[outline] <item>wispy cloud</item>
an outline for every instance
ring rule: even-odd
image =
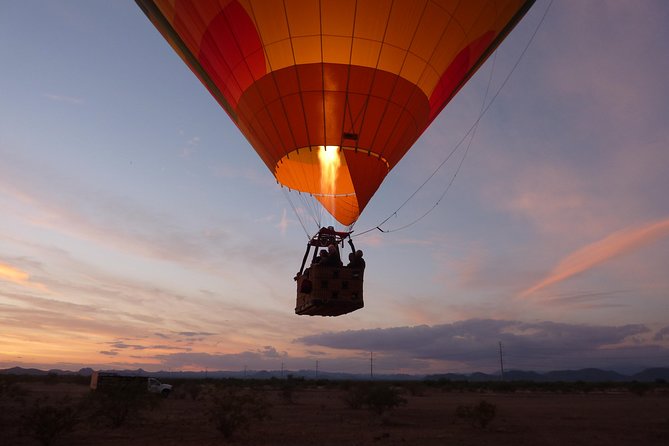
[[[26,283],[29,279],[29,274],[17,268],[12,267],[12,266],[0,263],[0,280],[7,280],[15,283],[22,284]]]
[[[617,291],[591,292],[585,292],[566,295],[562,295],[546,299],[544,303],[548,305],[561,306],[568,306],[574,308],[592,309],[597,308],[603,308],[626,307],[630,305],[626,303],[620,303],[617,298],[626,291],[619,290]]]
[[[256,369],[275,370],[281,367],[281,359],[289,358],[286,352],[281,352],[272,346],[265,346],[256,350],[237,353],[224,354],[208,353],[179,353],[160,355],[155,356],[163,366],[170,368],[176,368],[184,370],[201,370],[205,369],[222,370],[238,370],[248,367],[251,369]]]
[[[289,220],[287,217],[287,212],[285,208],[284,208],[282,212],[282,215],[280,220],[277,226],[283,236],[285,236],[287,230],[289,225]]]
[[[166,260],[227,276],[232,281],[237,279],[231,271],[239,264],[240,257],[252,262],[276,267],[283,263],[282,253],[277,249],[267,250],[277,255],[268,256],[266,252],[248,249],[249,245],[257,244],[257,240],[245,239],[243,231],[229,229],[241,226],[235,216],[199,229],[188,228],[186,222],[172,215],[167,215],[145,206],[129,197],[121,197],[80,183],[77,179],[64,177],[52,170],[35,162],[15,159],[12,163],[0,164],[0,190],[21,204],[28,205],[31,211],[24,217],[30,225],[43,227],[81,239],[87,239],[116,250],[138,254],[147,258]],[[40,172],[39,179],[22,175],[23,171]],[[52,184],[61,185],[57,193]]]
[[[140,344],[129,344],[123,341],[116,341],[108,344],[115,349],[147,350],[162,350],[191,351],[191,349],[177,346],[173,346],[164,344],[150,344],[146,345]]]
[[[665,339],[669,339],[669,326],[666,326],[657,331],[653,339],[656,341],[660,341]]]
[[[44,284],[33,281],[29,273],[19,268],[4,263],[0,263],[0,281],[6,281],[29,288],[34,288],[42,290],[46,290],[46,286]]]
[[[85,101],[81,98],[63,95],[47,93],[45,95],[48,99],[59,102],[63,102],[78,105],[82,105]]]
[[[193,136],[195,137],[190,138],[181,149],[180,157],[184,158],[190,158],[197,149],[201,139],[197,136]]]
[[[544,288],[562,281],[576,275],[587,271],[613,258],[626,254],[663,238],[669,235],[669,218],[640,226],[619,231],[612,234],[599,241],[589,244],[567,256],[553,269],[549,275],[521,293],[520,297],[526,297]]]

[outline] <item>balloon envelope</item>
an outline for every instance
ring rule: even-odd
[[[136,0],[153,23],[226,111],[280,183],[292,189],[311,194],[343,225],[354,223],[384,179],[438,114],[528,10],[534,0],[190,0]],[[319,153],[330,150],[338,154],[332,178],[327,178]]]

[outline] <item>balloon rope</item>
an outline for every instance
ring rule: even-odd
[[[289,194],[284,187],[281,187],[281,189],[289,203],[292,209],[304,231],[307,237],[307,239],[310,239],[310,236],[302,219],[290,197]]]
[[[520,63],[543,23],[554,0],[551,0],[543,14],[533,33],[513,66],[496,92],[487,106],[483,107],[478,117],[469,129],[447,156],[415,191],[393,212],[389,216],[376,226],[355,235],[357,237],[376,230],[386,233],[394,232],[405,229],[417,223],[434,210],[448,191],[453,183],[460,169],[469,150],[476,132],[478,125],[483,117],[490,108]],[[381,227],[400,211],[436,174],[459,148],[471,133],[471,138],[463,156],[453,176],[449,182],[446,188],[437,201],[429,210],[419,217],[411,222],[400,227],[387,230],[383,230]],[[492,69],[491,71],[486,96],[492,79]],[[493,69],[495,59],[493,57]],[[485,105],[485,97],[483,103]]]

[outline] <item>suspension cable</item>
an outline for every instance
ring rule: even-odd
[[[310,238],[310,236],[302,219],[297,209],[291,199],[288,191],[284,187],[280,187],[285,196],[298,220],[298,221],[303,229],[308,239]]]
[[[469,150],[479,124],[483,117],[490,108],[517,68],[534,39],[545,19],[554,0],[551,0],[527,43],[518,58],[505,78],[493,96],[488,105],[483,107],[478,117],[463,136],[445,158],[418,188],[394,211],[386,218],[382,222],[371,228],[356,234],[355,238],[375,230],[385,233],[395,232],[410,227],[421,220],[435,209],[448,191],[453,183],[460,169]],[[429,210],[419,217],[411,222],[400,227],[384,231],[381,227],[400,211],[438,172],[460,147],[471,133],[471,138],[463,156],[453,176],[449,182],[446,188],[437,201]],[[487,95],[492,77],[492,69],[491,74],[486,92]],[[493,57],[493,68],[495,59]],[[485,106],[485,97],[483,103]]]

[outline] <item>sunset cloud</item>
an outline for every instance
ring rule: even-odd
[[[29,274],[17,268],[12,267],[12,266],[0,263],[0,280],[4,280],[9,281],[14,283],[23,284],[27,283],[29,279]]]
[[[31,277],[29,273],[21,269],[5,263],[0,263],[0,282],[5,281],[24,287],[43,291],[47,291],[47,287],[42,283],[37,282],[31,279]]]
[[[587,271],[611,259],[631,252],[665,237],[669,235],[669,218],[641,226],[625,229],[614,233],[598,241],[585,246],[569,255],[560,262],[553,269],[549,275],[520,294],[521,297],[526,297],[544,288],[562,281],[576,275]]]
[[[295,340],[311,347],[317,346],[346,351],[376,352],[389,360],[401,360],[444,361],[461,370],[495,370],[498,342],[503,344],[511,368],[541,370],[575,367],[610,367],[618,363],[623,363],[631,357],[645,357],[650,363],[660,361],[661,355],[666,354],[668,350],[652,344],[627,342],[631,339],[650,334],[650,329],[642,324],[630,324],[617,326],[570,324],[547,321],[531,323],[511,320],[471,319],[448,324],[428,325],[328,332],[304,337]]]
[[[663,2],[554,2],[542,22],[549,0],[539,0],[402,158],[393,160],[393,168],[356,223],[353,241],[366,257],[364,309],[335,319],[296,316],[294,272],[301,266],[307,234],[331,222],[305,195],[278,186],[273,172],[215,100],[170,50],[133,2],[81,2],[87,26],[78,26],[55,8],[34,9],[29,2],[14,2],[0,31],[13,45],[0,45],[1,60],[11,60],[0,78],[0,360],[10,367],[15,363],[126,369],[269,369],[314,367],[317,358],[322,370],[368,372],[370,351],[374,351],[375,369],[408,373],[491,370],[499,366],[498,342],[503,342],[509,367],[530,369],[596,366],[665,366],[669,345],[669,274],[669,215],[668,211],[669,117],[669,31]],[[487,107],[461,169],[458,163],[470,140],[448,155],[479,117],[482,106]],[[107,24],[124,22],[123,38],[143,45],[108,45]],[[378,135],[388,144],[407,135]],[[447,157],[451,157],[425,186],[421,185]],[[284,150],[296,141],[284,141],[274,148]],[[102,47],[106,57],[88,61]],[[374,124],[360,115],[359,125]],[[137,83],[137,76],[156,82]]]
[[[62,102],[68,103],[76,105],[80,105],[84,103],[84,100],[80,98],[76,97],[69,96],[57,94],[50,94],[45,94],[45,96],[49,99],[53,101]]]

